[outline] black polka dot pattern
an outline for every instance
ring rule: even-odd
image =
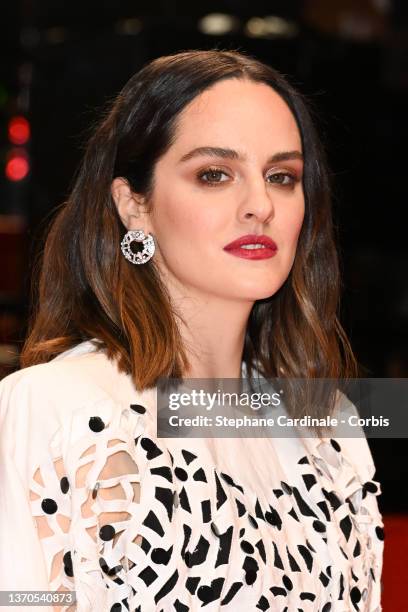
[[[65,476],[61,478],[60,482],[60,486],[62,493],[66,494],[68,492],[69,488],[69,482],[67,477]]]
[[[384,539],[384,531],[383,527],[379,526],[376,526],[375,531],[376,534],[379,540],[383,541]]]
[[[353,603],[355,604],[359,602],[361,598],[361,594],[359,589],[357,588],[359,587],[353,587],[350,592],[350,597]]]
[[[57,504],[54,499],[48,498],[47,498],[42,501],[41,506],[43,511],[47,514],[52,515],[50,514],[54,514],[57,512],[58,508]]]
[[[292,590],[293,588],[293,584],[289,577],[286,575],[284,575],[282,579],[283,582],[286,589],[288,590]]]
[[[377,484],[371,481],[369,481],[364,484],[364,491],[367,492],[371,493],[376,494],[378,490]]]
[[[97,433],[102,431],[105,427],[105,425],[103,421],[100,417],[96,416],[89,418],[89,427],[92,431]]]
[[[314,522],[313,520],[313,527],[317,532],[321,533],[326,531],[326,527],[324,523],[323,522],[319,520],[315,520]]]
[[[131,404],[130,407],[133,411],[139,414],[144,414],[146,413],[146,409],[143,405],[137,404]]]
[[[244,552],[248,554],[253,554],[254,550],[254,549],[253,545],[249,542],[244,540],[242,540],[240,544],[241,547]]]
[[[174,471],[175,474],[178,479],[183,481],[187,480],[188,475],[187,474],[186,470],[180,467],[176,467]]]
[[[64,544],[61,575],[81,589],[81,576],[86,572],[96,593],[109,593],[109,611],[132,610],[142,612],[145,606],[162,611],[169,609],[185,612],[214,604],[228,612],[247,610],[330,612],[335,602],[341,601],[345,609],[363,611],[364,601],[379,601],[379,568],[370,561],[370,571],[367,576],[362,569],[384,539],[384,529],[375,504],[381,488],[368,472],[360,481],[344,451],[346,443],[331,438],[321,443],[329,446],[320,455],[318,442],[291,464],[292,470],[283,471],[261,491],[253,489],[235,474],[205,462],[194,442],[168,450],[164,441],[151,436],[140,426],[147,412],[146,407],[136,402],[128,405],[125,422],[132,424],[125,436],[118,427],[119,420],[108,414],[103,419],[96,414],[83,420],[84,444],[70,447],[78,465],[59,466],[59,478],[47,477],[45,464],[42,469],[44,486],[32,488],[44,494],[31,502],[33,515],[47,519],[50,531]],[[95,461],[94,450],[105,452],[106,474],[99,464],[88,481],[82,483],[82,497],[78,495],[74,475],[89,454],[89,468]],[[71,516],[74,503],[79,541],[71,541],[67,532],[60,533],[59,518]],[[368,525],[372,542],[368,550],[359,523],[366,525],[367,512],[374,518]],[[81,518],[81,508],[78,499],[88,500],[90,514]],[[112,470],[114,444],[118,444],[118,471]],[[134,498],[134,488],[140,481],[142,497]],[[85,558],[93,539],[95,544],[92,558]],[[335,457],[339,467],[326,463],[325,457]],[[96,562],[98,570],[88,570]],[[345,482],[345,490],[337,485]]]
[[[69,551],[64,554],[63,558],[63,562],[64,570],[65,574],[70,577],[73,577],[73,569],[71,553],[70,551]]]
[[[102,527],[101,528],[99,532],[99,537],[104,541],[108,541],[113,539],[115,535],[115,530],[113,526],[111,525],[106,525]]]
[[[338,452],[340,453],[341,452],[341,448],[339,443],[334,439],[330,439],[331,444],[334,449]]]

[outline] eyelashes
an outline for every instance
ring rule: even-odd
[[[228,179],[221,179],[222,175],[229,177],[231,176],[222,168],[212,166],[200,171],[195,175],[199,183],[207,187],[216,187],[224,183],[228,182]],[[293,189],[296,183],[300,180],[296,174],[288,171],[275,171],[266,176],[267,179],[271,177],[279,180],[267,181],[271,184],[279,185],[285,188]]]
[[[208,180],[203,177],[212,175],[212,179],[214,179],[214,176],[218,176],[222,175],[229,176],[224,170],[216,167],[210,167],[206,169],[199,171],[196,176],[200,182],[206,184],[210,186],[216,186],[221,183],[225,182],[227,181],[213,180]]]

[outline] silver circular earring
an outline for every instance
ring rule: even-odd
[[[121,249],[124,256],[133,264],[143,264],[150,260],[155,251],[155,243],[152,235],[150,233],[146,236],[143,230],[129,230],[125,235],[121,243]],[[143,250],[135,253],[131,250],[130,244],[135,241],[143,243]]]

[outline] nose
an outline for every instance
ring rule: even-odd
[[[268,191],[268,187],[263,177],[259,177],[248,180],[245,192],[242,197],[239,209],[239,217],[240,221],[246,221],[255,218],[261,223],[266,223],[273,219],[275,212],[274,202],[272,192]]]

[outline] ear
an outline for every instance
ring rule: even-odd
[[[111,184],[111,193],[121,219],[123,223],[128,230],[141,229],[148,231],[144,226],[145,222],[141,220],[141,215],[147,212],[147,206],[145,202],[145,198],[141,195],[133,192],[127,180],[121,177],[116,177]]]

